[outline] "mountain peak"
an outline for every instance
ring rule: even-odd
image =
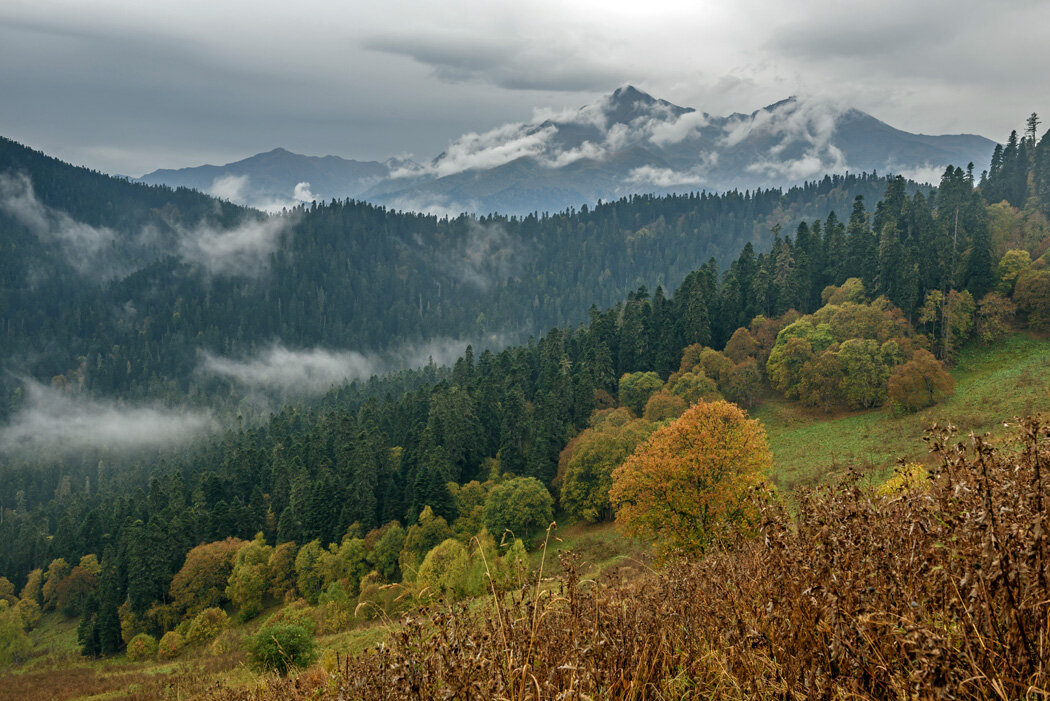
[[[753,113],[753,114],[757,114],[760,112],[774,112],[779,109],[789,105],[793,105],[799,102],[798,96],[793,95],[768,105]]]
[[[640,90],[631,85],[625,85],[615,90],[610,97],[610,101],[616,103],[633,103],[641,101],[647,104],[651,104],[657,101],[651,95]]]
[[[604,100],[603,110],[610,123],[629,123],[636,118],[650,118],[658,114],[662,116],[675,118],[685,113],[693,112],[693,108],[684,108],[673,104],[664,100],[655,98],[649,94],[631,85],[625,85],[616,90]]]
[[[258,154],[262,156],[291,156],[298,155],[282,147],[277,147],[269,151]]]

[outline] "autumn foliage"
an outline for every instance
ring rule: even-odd
[[[228,538],[224,540],[200,545],[189,551],[183,566],[173,578],[170,589],[173,602],[177,609],[194,615],[207,608],[221,606],[227,601],[226,589],[234,566],[234,561],[238,552],[245,542],[235,538]]]
[[[747,519],[750,512],[743,502],[746,494],[761,481],[771,466],[772,458],[762,427],[735,405],[721,401],[698,403],[685,412],[678,420],[658,430],[614,472],[610,498],[617,511],[616,520],[628,534],[654,539],[662,551],[702,552],[712,540],[721,538],[727,525]]]
[[[559,582],[545,584],[551,596],[539,596],[540,586],[493,601],[491,607],[465,606],[407,619],[385,647],[346,660],[335,669],[290,681],[274,679],[258,691],[219,691],[212,699],[400,698],[807,699],[1042,699],[1050,687],[1048,552],[1045,531],[1050,498],[1048,427],[1036,419],[1018,425],[1019,443],[998,450],[977,436],[957,442],[949,430],[935,430],[927,437],[939,464],[926,472],[910,466],[889,495],[860,487],[851,481],[799,494],[791,514],[775,500],[756,502],[758,537],[737,532],[727,547],[627,584],[580,580],[576,563],[569,558]]]
[[[954,382],[937,359],[930,352],[923,350],[916,350],[911,360],[895,368],[889,379],[889,399],[894,410],[900,412],[912,412],[936,404],[952,394],[954,387]]]

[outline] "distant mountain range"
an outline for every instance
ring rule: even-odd
[[[298,155],[280,148],[225,165],[153,171],[139,179],[143,183],[190,187],[237,203],[272,210],[306,201],[353,198],[402,209],[435,213],[498,212],[510,214],[557,210],[634,193],[665,193],[701,190],[720,191],[796,185],[828,173],[861,172],[899,173],[911,179],[935,183],[946,166],[974,163],[978,171],[987,167],[995,142],[973,134],[931,136],[901,131],[861,111],[818,100],[786,99],[749,114],[734,113],[723,118],[672,104],[627,85],[591,105],[559,113],[542,114],[530,122],[507,124],[486,132],[462,135],[437,157],[423,164],[395,158],[382,162]]]

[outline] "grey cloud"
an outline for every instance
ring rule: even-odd
[[[254,196],[251,192],[249,175],[226,174],[216,177],[206,191],[207,194],[271,214],[276,214],[304,203],[310,203],[319,199],[310,189],[310,182],[298,182],[287,196],[278,195]]]
[[[554,41],[541,47],[526,39],[515,40],[507,36],[481,36],[457,33],[435,36],[416,33],[375,36],[364,41],[364,47],[376,51],[404,56],[431,69],[435,77],[449,83],[477,82],[514,90],[568,92],[599,91],[625,80],[622,71],[595,64],[591,56],[583,47]]]
[[[847,58],[853,60],[867,58],[884,59],[898,49],[920,46],[927,51],[937,45],[949,42],[953,33],[951,25],[961,13],[950,9],[940,8],[923,16],[923,6],[912,3],[910,12],[885,16],[866,17],[854,15],[856,22],[844,24],[838,16],[833,22],[810,17],[792,22],[775,35],[770,44],[773,49],[789,54],[824,60]]]
[[[91,226],[75,220],[64,212],[46,206],[36,197],[32,183],[25,174],[0,173],[0,207],[29,229],[44,242],[57,245],[69,263],[80,273],[93,276],[110,277],[120,273],[109,261],[108,249],[116,238],[115,232],[108,228]]]
[[[662,146],[677,144],[695,135],[709,123],[709,116],[701,112],[691,112],[680,115],[676,120],[657,123],[651,129],[651,140],[655,143]]]
[[[229,174],[215,178],[210,188],[208,188],[207,193],[212,196],[230,201],[239,203],[243,201],[244,193],[249,182],[249,176],[245,175],[239,175]]]
[[[403,345],[384,352],[365,353],[349,350],[338,350],[321,348],[291,349],[277,341],[256,355],[234,358],[202,352],[198,369],[199,373],[224,379],[247,391],[256,401],[264,402],[270,398],[286,399],[321,395],[345,382],[359,380],[405,368],[418,368],[433,362],[439,366],[452,365],[464,352],[466,347],[497,349],[504,347],[516,338],[515,334],[497,333],[471,339],[436,338],[417,343]]]
[[[234,228],[220,229],[201,222],[196,228],[180,230],[179,254],[182,259],[192,264],[199,266],[211,274],[257,276],[268,268],[270,258],[289,231],[294,215],[275,215],[266,217],[248,218]]]
[[[40,2],[0,4],[0,119],[5,134],[69,160],[109,171],[136,175],[155,168],[228,161],[280,145],[295,151],[380,159],[405,151],[427,157],[464,132],[483,133],[493,125],[515,120],[536,105],[581,105],[627,81],[656,95],[718,115],[767,103],[797,92],[834,94],[900,128],[922,133],[973,132],[1001,138],[1033,110],[1047,113],[1050,4],[1033,0],[999,3],[891,0],[863,5],[816,0],[780,4],[749,0],[702,3],[559,3],[537,0],[514,3],[430,3],[401,0],[363,5],[307,0],[306,5],[268,4],[263,12],[241,0],[224,3],[191,2],[178,7],[104,0],[88,4]]]
[[[457,139],[437,158],[430,164],[411,166],[394,171],[392,177],[407,177],[421,175],[432,175],[440,177],[475,168],[482,169],[495,167],[523,157],[536,157],[544,152],[550,139],[557,130],[553,127],[534,129],[522,123],[510,123],[482,133],[468,133]]]
[[[319,199],[310,189],[310,182],[298,182],[293,189],[292,198],[298,203],[310,203]]]
[[[521,333],[510,331],[486,334],[467,339],[442,337],[432,339],[414,344],[404,344],[392,353],[394,369],[401,367],[415,368],[422,367],[432,362],[439,367],[452,365],[463,355],[467,346],[471,345],[476,353],[481,350],[499,350],[517,341]]]
[[[174,409],[155,405],[123,404],[54,389],[30,380],[24,380],[26,400],[24,405],[0,431],[0,449],[10,452],[30,452],[34,454],[76,454],[86,450],[133,452],[174,447],[202,438],[217,428],[217,423],[209,412]]]
[[[923,166],[907,168],[890,167],[890,172],[901,175],[906,178],[921,183],[928,183],[934,185],[938,185],[945,170],[945,166],[941,165],[932,165],[927,163]]]
[[[693,185],[702,185],[705,180],[701,173],[693,171],[677,171],[673,169],[650,166],[642,166],[632,170],[628,178],[630,182],[642,185],[651,185],[661,188],[666,188]]]
[[[119,237],[116,232],[106,227],[95,227],[72,218],[68,213],[46,206],[36,197],[32,183],[26,175],[0,173],[0,208],[22,223],[44,242],[56,246],[72,266],[84,276],[106,279],[129,272],[129,264],[120,262],[112,250]],[[290,230],[295,218],[292,214],[277,214],[269,216],[249,216],[236,226],[225,229],[203,222],[191,227],[181,226],[176,228],[175,252],[184,261],[202,268],[210,274],[256,276],[267,270],[270,257]],[[159,243],[156,228],[146,227],[141,231],[125,234],[126,243],[133,246]],[[227,178],[213,185],[213,193],[233,199],[245,182],[235,178]],[[290,198],[286,202],[274,203],[275,210],[299,203]]]
[[[438,264],[464,283],[473,286],[483,292],[488,290],[494,285],[512,276],[520,270],[525,254],[519,242],[511,237],[500,224],[483,225],[472,219],[469,223],[467,235],[463,241],[439,257]]]
[[[751,116],[731,120],[725,127],[724,145],[732,146],[751,136],[767,136],[777,141],[768,149],[768,154],[748,166],[746,171],[786,178],[792,182],[816,177],[825,173],[842,173],[848,166],[842,152],[832,144],[837,118],[846,108],[827,99],[797,98],[781,103],[771,110],[761,110]],[[792,156],[784,155],[787,148],[802,146],[802,153]]]
[[[304,350],[291,350],[277,343],[253,357],[239,360],[202,352],[200,372],[224,378],[249,389],[273,392],[283,396],[292,395],[321,395],[333,386],[348,380],[367,378],[381,370],[377,360],[353,351],[333,351],[316,348]]]
[[[453,218],[461,214],[479,211],[480,203],[473,201],[463,201],[452,199],[439,195],[420,195],[413,194],[398,194],[389,198],[388,203],[394,209],[421,213],[427,215],[445,218]]]

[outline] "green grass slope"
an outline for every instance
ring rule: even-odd
[[[783,490],[818,484],[853,467],[877,480],[885,478],[900,458],[923,461],[926,455],[925,445],[921,440],[924,430],[934,423],[953,423],[963,435],[969,432],[996,434],[1016,417],[1050,410],[1050,340],[1016,332],[991,346],[971,345],[964,349],[951,373],[955,382],[955,394],[943,403],[912,415],[895,417],[886,409],[831,415],[811,411],[781,398],[772,399],[752,413],[764,424],[774,455],[774,482]]]

